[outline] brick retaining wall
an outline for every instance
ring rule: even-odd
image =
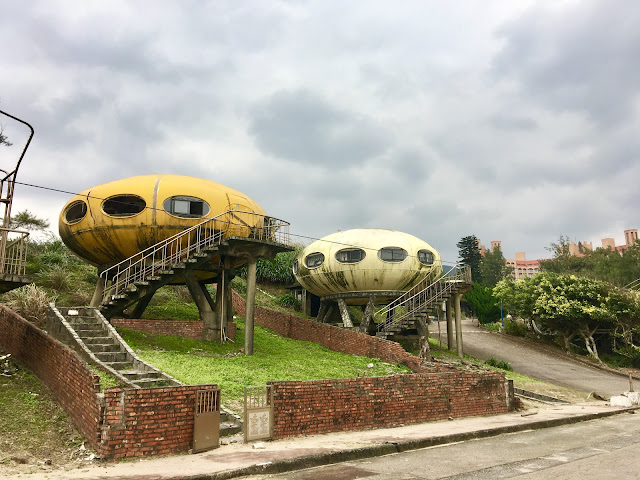
[[[142,331],[153,334],[160,334],[202,340],[203,330],[203,325],[202,321],[166,320],[134,319],[123,319],[112,319],[111,322],[114,327],[132,329]],[[236,325],[234,322],[229,322],[226,334],[232,341],[235,337]]]
[[[185,452],[192,448],[195,401],[195,391],[213,386],[204,385],[140,389],[108,388],[100,395],[99,376],[92,373],[85,362],[74,352],[6,307],[0,306],[0,350],[11,354],[18,361],[26,365],[52,392],[88,443],[101,457],[111,459]]]
[[[500,373],[453,370],[422,374],[396,375],[389,377],[381,377],[294,382],[269,382],[274,388],[274,438],[278,439],[306,435],[387,427],[460,417],[504,413],[508,411],[506,400],[504,375]]]
[[[104,425],[102,431],[102,455],[108,458],[140,457],[154,455],[163,455],[182,452],[192,448],[194,421],[194,408],[196,391],[213,387],[216,385],[198,385],[147,389],[131,389],[111,388],[104,392]]]
[[[46,333],[4,306],[0,306],[0,348],[28,367],[52,392],[71,419],[80,433],[93,449],[99,450],[101,437],[100,428],[100,408],[97,398],[100,388],[100,380],[75,353]]]
[[[341,328],[292,315],[270,310],[256,306],[254,316],[255,323],[270,329],[286,337],[298,340],[314,342],[334,351],[372,358],[378,358],[387,363],[407,365],[413,372],[426,372],[430,370],[422,366],[420,358],[412,355],[404,350],[398,343],[382,339],[366,334]],[[233,308],[239,315],[243,316],[245,311],[245,300],[233,290]]]

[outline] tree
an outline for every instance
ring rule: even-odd
[[[492,251],[487,251],[481,261],[480,270],[483,284],[489,287],[493,287],[501,280],[511,274],[513,270],[511,267],[507,267],[506,261],[499,247],[495,247]]]
[[[16,229],[22,229],[40,231],[45,230],[49,227],[49,223],[47,220],[43,219],[37,217],[28,210],[23,211],[19,212],[11,218],[10,227]]]
[[[484,324],[494,322],[500,320],[500,307],[498,299],[493,294],[493,288],[474,282],[474,289],[464,294],[464,299],[472,310],[479,322]]]
[[[564,258],[570,256],[569,249],[571,243],[569,237],[567,236],[560,235],[558,243],[551,243],[550,246],[545,248],[553,254],[554,258]]]
[[[480,266],[482,259],[479,247],[479,242],[475,235],[471,235],[462,238],[457,244],[459,251],[459,256],[463,263],[470,266],[473,282],[482,283],[482,274],[480,270]]]
[[[13,143],[9,142],[6,136],[3,132],[4,132],[4,128],[0,125],[0,145],[9,146],[13,145],[11,144]]]
[[[522,317],[535,319],[543,329],[557,333],[562,337],[565,349],[569,351],[571,342],[577,337],[582,339],[588,352],[594,359],[599,360],[594,334],[599,330],[611,330],[616,317],[607,303],[612,286],[602,281],[571,275],[550,273],[546,272],[517,282],[503,280],[494,288],[494,293],[509,308]]]

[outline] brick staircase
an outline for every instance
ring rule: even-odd
[[[132,388],[144,388],[182,385],[179,381],[141,360],[124,341],[117,332],[97,309],[89,307],[56,307],[52,305],[52,320],[57,320],[58,324],[54,335],[66,343],[80,354],[84,359],[112,376],[121,383]],[[54,321],[49,321],[50,331]]]
[[[136,355],[112,326],[97,309],[89,307],[56,307],[51,304],[47,327],[50,333],[80,354],[86,361],[114,377],[118,382],[130,388],[150,388],[183,385],[178,380],[145,362]],[[241,418],[233,412],[221,405],[220,420],[220,436],[230,436],[242,431],[243,426]]]

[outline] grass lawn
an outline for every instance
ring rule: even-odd
[[[29,471],[28,464],[14,471],[20,463],[34,464],[48,460],[54,465],[65,464],[83,442],[70,420],[54,399],[46,387],[33,375],[21,367],[7,376],[0,376],[0,477],[20,471]]]
[[[362,376],[383,376],[400,373],[411,373],[407,367],[388,364],[380,360],[334,352],[314,343],[298,341],[280,336],[256,324],[254,335],[254,354],[250,356],[241,353],[244,343],[244,320],[239,317],[236,321],[238,326],[235,342],[228,342],[222,345],[214,343],[171,336],[157,335],[126,329],[118,329],[123,338],[141,358],[186,384],[196,384],[215,383],[221,388],[223,404],[239,413],[243,410],[244,387],[263,385],[268,381],[305,380],[340,378],[352,378]]]

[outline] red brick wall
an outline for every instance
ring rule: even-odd
[[[99,379],[74,352],[6,307],[0,306],[0,348],[28,367],[30,371],[43,381],[57,398],[62,407],[70,417],[79,431],[87,440],[92,448],[98,450],[100,443],[100,409],[97,397],[100,388]]]
[[[429,370],[421,366],[421,360],[405,351],[398,343],[382,339],[358,332],[345,329],[288,314],[277,312],[259,307],[255,307],[254,318],[255,323],[259,324],[289,338],[305,341],[312,341],[334,351],[373,358],[378,358],[387,363],[406,365],[415,372],[425,372]],[[239,315],[243,316],[245,311],[245,300],[233,290],[233,308]]]
[[[172,387],[149,389],[133,389],[111,388],[104,391],[103,399],[99,397],[100,388],[99,379],[73,351],[7,308],[0,306],[0,349],[24,364],[47,385],[88,443],[101,457],[113,459],[184,452],[192,448],[195,390],[211,387],[206,385]]]
[[[195,400],[196,391],[213,387],[212,385],[189,386],[130,390],[115,388],[105,390],[104,401],[104,423],[102,437],[102,455],[107,458],[140,457],[154,455],[163,455],[184,452],[192,448]]]
[[[202,339],[203,329],[203,323],[199,321],[163,320],[135,319],[111,319],[112,325],[116,327],[132,329],[149,333],[185,337],[183,338]],[[236,323],[230,322],[226,333],[229,338],[234,339],[236,331]]]
[[[269,382],[274,388],[274,439],[342,431],[349,431],[394,426],[467,416],[503,413],[507,411],[504,377],[501,373],[454,370],[445,370],[426,374],[398,375],[387,377],[309,381]]]

